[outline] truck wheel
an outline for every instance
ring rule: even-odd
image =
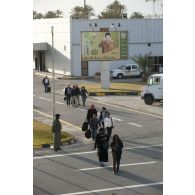
[[[121,73],[117,75],[118,80],[119,79],[122,79],[123,77],[123,73],[122,75]]]
[[[152,96],[153,95],[146,95],[144,99],[145,104],[149,105],[153,104],[154,100]]]

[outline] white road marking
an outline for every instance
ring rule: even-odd
[[[76,109],[78,110],[85,111],[87,111],[85,109],[77,107]]]
[[[60,120],[62,123],[70,126],[78,129],[81,130],[81,128],[70,123],[60,119]],[[35,109],[32,110],[34,111],[49,118],[53,118],[53,117],[49,115],[39,111]]]
[[[137,163],[125,164],[121,164],[120,167],[129,166],[144,165],[158,163],[155,161],[152,161],[148,162],[143,162]],[[98,167],[84,168],[76,170],[74,171],[81,171],[94,170],[106,168],[110,167],[114,167],[112,165],[110,166]]]
[[[32,158],[34,159],[43,159],[50,158],[61,157],[70,156],[79,155],[88,154],[97,153],[97,151],[95,150],[94,151],[90,151],[82,152],[74,153],[64,154],[52,155],[38,156]],[[137,146],[129,148],[128,147],[123,149],[124,150],[130,150],[142,148],[147,148],[159,146],[163,146],[162,144],[158,144],[158,145],[142,146]]]
[[[154,182],[156,183],[151,183],[141,184],[126,186],[121,187],[117,187],[102,189],[94,190],[84,191],[71,193],[61,194],[59,195],[77,195],[86,194],[90,194],[100,192],[112,191],[117,190],[130,189],[135,188],[139,188],[152,186],[161,185],[164,183],[162,182]]]
[[[51,101],[53,100],[42,97],[39,97],[37,98],[49,101]]]
[[[163,116],[153,114],[140,111],[132,109],[119,106],[115,105],[114,105],[100,101],[93,100],[89,98],[88,100],[93,102],[102,103],[100,104],[111,106],[116,108],[120,108],[121,109],[130,111],[142,114],[151,116],[163,119]]]
[[[121,119],[117,119],[119,118],[112,117],[113,119],[119,121],[124,121]]]
[[[65,104],[63,103],[56,101],[57,104]]]
[[[134,123],[128,123],[128,124],[139,127],[143,127],[144,126]]]

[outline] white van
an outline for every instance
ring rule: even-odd
[[[143,87],[141,91],[141,99],[144,99],[145,104],[150,105],[154,103],[152,102],[161,102],[159,101],[163,100],[163,74],[156,74],[149,76],[148,81],[148,85]]]
[[[130,76],[139,77],[143,78],[144,74],[142,70],[141,70],[137,64],[128,64],[126,65],[122,65],[118,68],[110,71],[110,76],[114,78],[122,79],[122,78]]]

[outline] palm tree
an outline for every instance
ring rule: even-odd
[[[39,19],[43,18],[43,14],[39,13],[35,11],[33,11],[33,19]]]
[[[144,18],[144,16],[139,12],[133,12],[131,16],[130,17],[131,19],[136,18]]]
[[[94,10],[90,5],[86,5],[83,7],[79,6],[75,6],[71,11],[71,17],[75,19],[89,19],[90,17],[96,15],[94,14]]]
[[[55,11],[55,13],[58,18],[62,18],[63,16],[62,17],[63,13],[62,11],[58,9],[58,10]]]
[[[122,18],[122,14],[126,11],[126,7],[124,5],[120,4],[118,0],[115,0],[114,2],[106,7],[106,11],[101,12],[100,16],[99,14],[98,17],[99,19],[108,18]]]
[[[144,74],[143,81],[147,81],[147,80],[151,73],[152,67],[152,66],[154,62],[153,58],[151,58],[151,52],[147,53],[149,54],[141,55],[142,54],[136,55],[130,58],[134,61],[134,62],[138,64],[143,71]]]

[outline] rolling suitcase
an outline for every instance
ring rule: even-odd
[[[51,87],[49,85],[48,88],[47,92],[51,92]]]

